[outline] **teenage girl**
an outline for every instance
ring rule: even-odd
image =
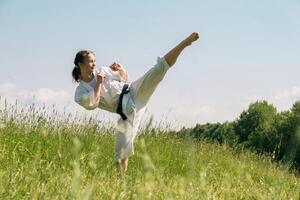
[[[72,75],[75,81],[79,83],[75,92],[75,102],[76,102],[87,110],[91,110],[97,108],[103,109],[110,112],[119,114],[120,118],[117,123],[115,150],[114,157],[117,163],[117,168],[120,173],[127,171],[128,157],[134,154],[133,141],[137,134],[141,118],[145,110],[145,107],[151,96],[159,83],[164,77],[169,68],[173,66],[181,52],[199,38],[198,33],[194,32],[166,54],[162,57],[158,57],[157,62],[150,70],[137,80],[130,82],[128,79],[128,73],[121,64],[115,62],[108,67],[101,67],[96,70],[96,64],[95,53],[89,50],[80,51],[76,54],[74,62],[75,66],[72,72]]]

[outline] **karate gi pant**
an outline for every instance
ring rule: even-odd
[[[158,85],[163,79],[166,73],[170,67],[164,58],[158,57],[157,62],[155,65],[140,78],[130,83],[129,88],[130,93],[124,94],[122,104],[124,113],[127,117],[126,121],[121,118],[118,121],[116,135],[115,151],[114,156],[115,160],[125,159],[134,154],[134,145],[133,147],[134,140],[137,135],[140,123],[143,116],[145,112],[146,105]]]

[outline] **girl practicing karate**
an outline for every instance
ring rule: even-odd
[[[115,148],[114,157],[117,163],[117,170],[122,173],[127,170],[128,162],[128,157],[134,154],[133,142],[137,134],[139,125],[147,103],[159,83],[164,77],[169,68],[174,65],[181,52],[199,38],[198,33],[194,32],[166,54],[162,57],[157,57],[157,63],[139,79],[131,82],[128,79],[128,73],[121,64],[115,62],[108,67],[101,67],[96,70],[96,62],[94,52],[87,50],[79,51],[76,55],[74,62],[75,66],[72,72],[72,75],[75,81],[79,83],[75,92],[75,102],[76,102],[87,110],[92,110],[96,108],[100,108],[113,113],[117,113],[120,117],[117,123]]]

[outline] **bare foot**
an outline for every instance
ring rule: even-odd
[[[185,42],[187,46],[191,45],[194,41],[198,40],[199,36],[200,35],[196,32],[194,32],[183,41]]]

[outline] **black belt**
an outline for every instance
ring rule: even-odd
[[[118,104],[116,113],[118,113],[124,121],[125,119],[126,121],[127,117],[123,112],[122,104],[123,96],[123,95],[129,93],[129,86],[128,84],[124,84],[122,91],[119,98],[119,102]]]

